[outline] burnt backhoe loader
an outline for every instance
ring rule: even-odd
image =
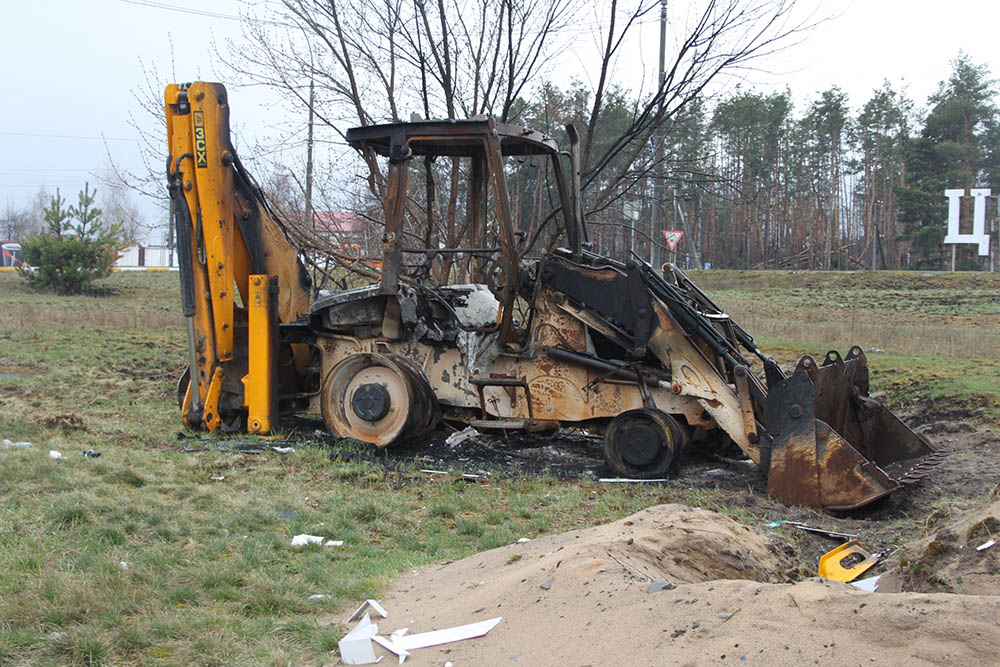
[[[550,430],[572,425],[603,436],[606,461],[619,475],[644,479],[669,473],[683,451],[731,439],[767,476],[769,493],[787,502],[837,511],[858,508],[921,478],[942,455],[869,394],[869,371],[863,350],[854,346],[844,358],[831,350],[821,363],[804,356],[788,375],[678,268],[668,265],[661,274],[636,256],[620,261],[592,252],[582,214],[576,132],[568,126],[571,148],[567,157],[546,134],[488,119],[396,123],[350,129],[346,139],[371,165],[380,164],[384,232],[379,280],[370,285],[311,297],[310,279],[286,230],[240,162],[229,138],[227,91],[220,84],[198,83],[167,87],[168,181],[178,233],[183,309],[188,322],[189,372],[178,389],[186,426],[268,433],[285,414],[321,415],[331,433],[384,447],[433,428],[443,419],[486,429]],[[440,160],[454,184],[449,206],[464,206],[465,246],[434,230],[431,188],[410,187],[411,170],[431,183]],[[540,238],[550,239],[549,250],[531,255]]]

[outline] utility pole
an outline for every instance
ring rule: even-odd
[[[672,191],[672,197],[675,211],[680,219],[682,223],[684,233],[688,240],[688,244],[691,252],[689,259],[694,259],[695,269],[701,269],[703,265],[701,260],[700,251],[691,232],[686,215],[681,204]],[[690,268],[689,262],[685,262],[685,268]]]
[[[877,265],[876,261],[877,257],[878,237],[878,231],[877,220],[873,222],[873,237],[871,241],[871,271],[877,270]]]
[[[655,244],[662,239],[662,233],[665,227],[665,152],[663,126],[661,116],[660,125],[655,129],[656,141],[654,158],[655,162],[655,178],[652,226],[650,237],[650,264],[655,267]],[[663,98],[663,88],[665,80],[666,35],[667,17],[667,0],[661,0],[659,58],[658,92],[660,96],[659,111],[662,117]]]
[[[305,223],[308,229],[313,229],[313,216],[311,199],[312,195],[313,153],[314,98],[314,81],[310,77],[310,84],[307,145],[307,155],[305,197]]]

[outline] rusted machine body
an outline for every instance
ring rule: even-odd
[[[855,346],[844,359],[830,351],[821,366],[806,356],[789,377],[679,269],[668,266],[662,275],[636,257],[625,263],[590,252],[580,202],[574,131],[568,169],[556,142],[540,133],[487,120],[400,123],[349,130],[347,141],[362,154],[386,160],[382,280],[370,286],[319,296],[297,320],[276,322],[276,358],[312,381],[275,387],[277,411],[321,414],[333,434],[385,446],[434,427],[441,418],[485,429],[551,430],[570,424],[604,436],[606,460],[619,475],[658,478],[673,467],[684,449],[731,439],[768,475],[768,492],[789,502],[840,511],[860,507],[918,479],[941,455],[868,394],[868,369],[863,352]],[[460,164],[452,173],[466,179],[461,185],[469,243],[454,247],[424,231],[409,172],[423,165],[428,180],[434,159]],[[545,189],[550,211],[543,221],[558,228],[565,246],[531,255],[531,243],[524,244],[525,220],[512,215],[511,159],[531,163],[533,178],[514,183],[523,209],[523,191]],[[238,396],[213,403],[234,407],[217,415],[220,422],[233,423],[246,410],[247,400]],[[276,280],[279,297],[296,272],[287,271]],[[454,261],[447,272],[431,271],[442,256]],[[193,424],[191,390],[184,400],[186,420]],[[199,378],[213,375],[193,360]],[[308,368],[294,362],[308,356]]]

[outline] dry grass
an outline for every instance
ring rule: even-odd
[[[948,318],[884,311],[875,308],[823,306],[799,306],[793,309],[781,309],[765,302],[733,297],[728,300],[730,315],[758,340],[783,345],[795,344],[808,347],[814,354],[822,356],[829,349],[838,349],[844,352],[852,345],[856,344],[867,350],[880,350],[893,353],[956,357],[992,357],[1000,347],[1000,320],[995,326],[969,323],[960,315]]]
[[[806,345],[813,353],[823,354],[828,349],[846,349],[853,344],[892,353],[966,358],[979,356],[991,358],[1000,347],[1000,274],[974,273],[832,272],[711,272],[695,272],[695,280],[747,330],[760,340],[783,345]]]
[[[32,331],[86,328],[109,331],[153,331],[162,332],[182,330],[178,277],[175,272],[118,272],[103,281],[97,289],[103,296],[88,295],[60,296],[33,290],[14,272],[0,273],[0,291],[3,307],[0,316],[0,331]]]
[[[27,330],[39,330],[47,327],[58,328],[72,328],[84,323],[95,328],[110,331],[160,331],[178,328],[178,320],[177,311],[171,309],[155,310],[140,312],[108,310],[102,303],[94,303],[100,299],[90,298],[86,301],[61,307],[39,308],[35,305],[24,303],[6,304],[3,309],[3,321],[0,329]]]

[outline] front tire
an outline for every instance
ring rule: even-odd
[[[684,431],[678,422],[668,414],[655,409],[641,408],[622,413],[613,419],[606,430],[604,440],[604,453],[606,462],[616,474],[629,478],[644,479],[663,477],[677,460],[683,447]]]

